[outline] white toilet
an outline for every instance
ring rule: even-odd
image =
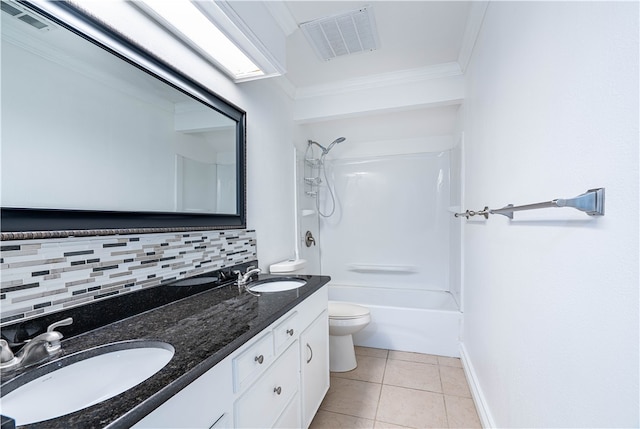
[[[368,308],[359,305],[343,302],[329,301],[328,307],[329,319],[329,334],[330,372],[346,372],[355,369],[357,365],[352,335],[353,334],[363,329],[370,323],[371,319],[370,312]]]

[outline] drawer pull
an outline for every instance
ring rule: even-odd
[[[254,361],[259,362],[257,363],[262,364],[264,360],[264,356],[263,355],[259,355],[254,358]]]
[[[289,329],[285,332],[291,336],[293,336],[294,332],[294,330],[293,329]]]
[[[279,395],[281,394],[282,390],[281,386],[275,387],[273,391]]]
[[[313,357],[313,351],[310,345],[309,344],[308,342],[307,345],[306,345],[310,352],[310,356],[308,360],[305,362],[310,363]]]

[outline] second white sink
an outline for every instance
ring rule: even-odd
[[[174,355],[174,349],[170,344],[154,341],[130,341],[132,342],[115,343],[68,356],[27,372],[8,383],[16,383],[22,384],[0,398],[0,407],[3,415],[13,418],[18,426],[34,423],[62,416],[88,407],[113,397],[137,385],[152,376],[166,365]],[[31,380],[23,384],[17,380],[28,376]]]
[[[252,292],[262,293],[269,292],[277,292],[291,290],[296,289],[306,284],[305,280],[294,278],[288,278],[284,279],[269,279],[257,282],[251,285],[247,288]]]

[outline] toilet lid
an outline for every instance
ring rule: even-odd
[[[360,317],[364,316],[369,315],[370,312],[368,308],[359,305],[343,302],[329,301],[328,305],[329,317],[335,319],[347,319]]]

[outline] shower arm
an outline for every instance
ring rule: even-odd
[[[329,149],[328,149],[316,142],[311,140],[308,140],[308,144],[309,146],[313,145],[317,145],[322,151],[322,155],[326,155],[327,152],[328,154]]]

